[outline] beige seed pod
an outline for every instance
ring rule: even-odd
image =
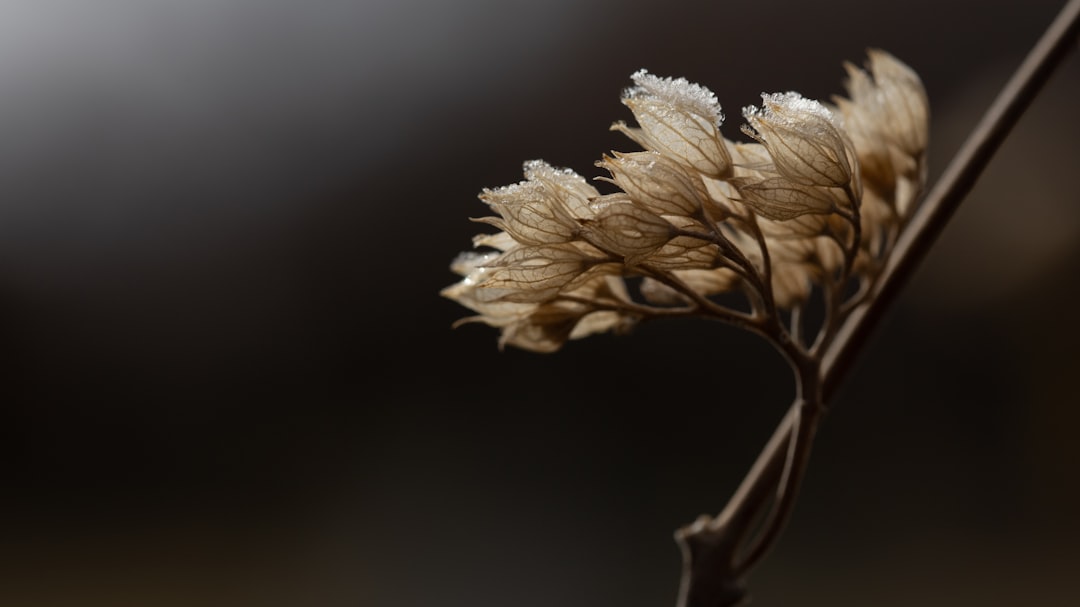
[[[623,257],[627,265],[633,265],[668,242],[674,235],[674,226],[656,214],[630,203],[612,203],[600,209],[593,220],[586,221],[583,225],[583,237],[591,244],[601,249]]]
[[[723,178],[731,174],[731,159],[719,129],[723,119],[721,108],[714,94],[706,88],[683,79],[660,78],[642,69],[631,76],[636,86],[626,90],[622,102],[632,110],[640,128],[632,129],[621,123],[615,123],[612,128],[621,131],[648,150],[659,152],[706,176]]]
[[[601,178],[615,184],[627,194],[634,203],[656,214],[692,217],[698,215],[706,195],[700,178],[690,174],[682,165],[656,152],[616,153],[612,156],[606,156],[597,165],[608,170],[611,175],[610,179]]]
[[[797,184],[828,187],[843,187],[851,183],[853,171],[845,139],[839,130],[831,113],[820,102],[804,98],[797,93],[762,94],[763,107],[747,106],[743,111],[750,128],[743,130],[766,147],[779,173]]]
[[[738,190],[742,197],[741,201],[763,217],[773,220],[780,221],[792,219],[807,214],[825,214],[833,212],[837,207],[837,200],[834,193],[825,188],[799,184],[783,177],[777,177],[756,181],[744,182],[738,185]]]

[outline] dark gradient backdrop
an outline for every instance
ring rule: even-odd
[[[933,176],[1060,6],[1058,0],[860,2],[373,0],[95,0],[11,0],[0,5],[0,300],[0,605],[112,606],[655,607],[673,605],[679,561],[671,530],[723,504],[787,405],[792,386],[785,367],[763,342],[716,324],[659,322],[623,338],[593,337],[552,356],[496,351],[494,330],[448,327],[466,311],[436,295],[453,278],[446,265],[480,227],[466,219],[484,213],[477,191],[519,180],[521,161],[539,157],[593,176],[600,153],[632,146],[606,127],[630,115],[617,99],[635,69],[688,77],[714,89],[730,117],[726,135],[737,138],[738,110],[763,91],[794,90],[819,98],[841,91],[842,60],[860,61],[867,46],[887,48],[922,73],[932,101]],[[756,605],[1077,605],[1078,465],[1080,213],[1078,194],[1080,59],[1073,56],[1032,109],[868,348],[823,428],[801,501],[782,543],[753,580]]]

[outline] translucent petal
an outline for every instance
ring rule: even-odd
[[[911,155],[920,155],[927,146],[929,109],[925,90],[918,76],[912,69],[884,51],[873,49],[868,52],[870,68],[882,97],[889,108],[894,127],[894,136],[905,152]]]
[[[761,217],[758,222],[760,229],[766,237],[770,239],[785,240],[802,239],[820,236],[827,233],[829,226],[829,216],[822,214],[805,214],[790,219],[777,221]]]
[[[695,268],[712,268],[716,266],[719,258],[719,248],[713,244],[705,244],[700,239],[680,236],[671,240],[649,255],[646,261],[648,266],[659,269],[679,270]]]
[[[440,295],[456,302],[480,314],[481,315],[458,322],[482,322],[491,326],[502,327],[517,321],[531,313],[535,308],[535,304],[498,301],[484,301],[477,298],[477,289],[475,285],[464,280],[441,290]]]
[[[626,324],[626,320],[622,315],[617,312],[609,310],[600,310],[588,314],[582,317],[573,328],[569,336],[570,339],[580,339],[590,335],[609,331],[622,326]]]
[[[704,117],[708,117],[713,124],[721,124],[724,118],[720,105],[715,96],[708,88],[690,82],[683,78],[663,78],[650,74],[643,69],[634,73],[631,77],[637,87],[628,90],[624,96],[629,97],[647,96],[654,97],[671,105],[680,107]]]
[[[533,160],[525,163],[524,172],[527,179],[531,181],[542,185],[548,196],[552,196],[573,218],[583,219],[591,217],[589,206],[589,200],[601,194],[580,175],[569,169],[558,169],[540,160]]]
[[[686,285],[696,292],[704,296],[710,296],[729,291],[738,284],[738,275],[733,271],[726,268],[716,268],[714,269],[698,269],[676,270],[672,273]],[[651,303],[659,305],[675,305],[686,301],[686,296],[658,281],[650,278],[642,281],[641,292],[643,297]]]
[[[868,62],[869,73],[849,64],[845,66],[848,72],[846,84],[850,100],[840,98],[835,101],[843,115],[845,128],[850,132],[861,163],[868,165],[865,170],[868,181],[882,190],[892,189],[895,177],[902,175],[922,179],[920,160],[925,153],[928,137],[928,101],[922,84],[915,72],[892,56],[880,50],[870,50]]]
[[[522,246],[503,254],[491,263],[488,274],[478,286],[477,298],[484,301],[541,302],[551,299],[564,287],[588,269],[595,261],[583,256],[577,248],[569,245]]]
[[[775,172],[775,168],[767,149],[762,144],[756,143],[734,143],[730,147],[733,164],[738,168],[744,169],[748,172],[755,172],[764,171]]]
[[[832,114],[819,102],[803,98],[796,93],[762,94],[763,110],[750,105],[744,109],[744,115],[754,131],[748,131],[766,146],[779,173],[798,183],[831,187],[840,187],[849,184],[852,179],[851,154],[847,151],[845,139],[838,129]]]
[[[611,204],[597,212],[595,219],[585,222],[583,234],[587,241],[604,250],[625,257],[628,264],[632,264],[645,255],[655,250],[672,238],[674,229],[671,224],[654,213],[630,204]]]
[[[555,352],[569,339],[571,333],[581,317],[582,312],[551,305],[539,307],[526,318],[503,329],[499,346],[511,345],[523,349],[543,353]]]
[[[660,78],[641,70],[633,75],[636,86],[626,91],[622,100],[632,111],[640,127],[640,131],[632,131],[617,123],[613,128],[621,130],[648,150],[660,152],[705,175],[719,177],[730,176],[731,161],[719,128],[723,118],[720,106],[712,92],[705,88],[682,79]]]
[[[782,221],[813,213],[829,213],[836,209],[836,198],[826,189],[798,184],[783,178],[772,178],[757,182],[748,183],[739,186],[742,202],[764,217],[774,220]]]
[[[671,306],[687,302],[688,297],[680,293],[674,289],[659,281],[652,278],[646,277],[641,284],[639,290],[646,302],[656,305]]]
[[[611,125],[610,130],[615,131],[619,131],[643,148],[647,150],[656,150],[657,146],[649,139],[647,134],[640,128],[629,127],[624,121],[617,121]]]
[[[641,206],[659,215],[691,216],[698,214],[705,196],[701,179],[691,175],[678,163],[654,152],[642,152],[625,154],[616,152],[613,157],[606,157],[597,165],[611,172],[611,181],[617,185]]]
[[[468,276],[472,273],[483,269],[483,266],[490,263],[500,255],[496,252],[462,252],[451,263],[451,270],[462,276]]]
[[[490,223],[512,235],[515,240],[524,244],[536,245],[561,243],[572,240],[577,227],[572,218],[561,208],[556,200],[547,197],[507,202],[489,202],[494,210],[500,214],[502,221],[495,222],[488,219],[481,220]]]
[[[507,232],[499,232],[494,234],[482,234],[478,235],[473,238],[473,244],[476,248],[484,246],[493,248],[502,251],[506,251],[519,245]]]

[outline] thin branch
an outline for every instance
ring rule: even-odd
[[[750,315],[728,308],[709,299],[688,285],[672,273],[643,266],[639,268],[643,274],[657,280],[685,296],[698,307],[701,316],[721,321],[766,337],[772,339],[765,327],[757,316]]]
[[[631,301],[594,299],[565,294],[561,294],[554,300],[581,304],[599,310],[619,311],[642,315],[644,317],[665,317],[694,316],[699,314],[698,308],[694,306],[674,306],[666,307],[649,305]]]
[[[791,406],[797,413],[793,419],[795,440],[788,440],[787,455],[774,504],[768,517],[745,558],[738,562],[737,570],[741,575],[749,572],[769,551],[790,517],[809,460],[809,456],[822,410],[820,403],[804,400],[800,400]]]
[[[756,516],[760,505],[764,504],[774,493],[784,468],[785,457],[758,457],[722,512],[718,515],[713,526],[719,528],[742,530],[737,539],[742,539]],[[762,453],[779,454],[786,454],[790,442],[791,430],[795,425],[798,415],[798,408],[793,406],[787,413],[765,447]]]
[[[789,332],[793,341],[801,348],[805,348],[803,318],[803,305],[800,303],[796,303],[791,306],[789,325]]]
[[[775,300],[772,285],[772,266],[771,255],[756,215],[751,214],[748,220],[743,222],[749,229],[754,237],[762,259],[762,286],[763,294],[771,311],[775,314]]]

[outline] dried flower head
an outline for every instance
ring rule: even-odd
[[[441,293],[478,313],[462,322],[478,321],[502,329],[501,343],[542,352],[555,351],[571,338],[629,327],[640,321],[673,315],[704,316],[750,328],[780,343],[792,343],[808,351],[823,348],[843,316],[865,301],[924,184],[928,113],[926,95],[914,71],[883,51],[871,50],[866,71],[847,64],[849,98],[836,97],[832,107],[794,93],[762,94],[762,107],[746,106],[744,131],[755,142],[737,143],[723,138],[721,107],[712,91],[683,79],[661,78],[639,70],[622,98],[638,125],[613,124],[645,151],[609,154],[597,163],[618,192],[603,195],[578,174],[537,161],[525,163],[525,179],[516,185],[482,191],[480,197],[496,215],[479,219],[500,231],[475,238],[474,244],[487,251],[461,255],[451,268],[464,278]],[[813,342],[801,306],[817,294],[825,303],[825,318],[817,320],[817,337]],[[742,295],[743,305],[734,302],[726,294]]]
[[[631,76],[636,86],[627,89],[623,96],[623,103],[631,109],[640,127],[634,130],[621,123],[614,123],[613,128],[623,132],[646,149],[668,156],[707,176],[722,178],[730,174],[731,162],[727,147],[719,130],[724,118],[719,104],[714,94],[706,88],[682,79],[660,78],[641,70]]]
[[[771,157],[776,170],[786,179],[802,185],[826,187],[843,187],[851,182],[853,175],[852,163],[848,159],[851,154],[831,112],[818,101],[807,99],[793,92],[778,94],[762,94],[763,107],[747,106],[742,112],[749,125],[743,131],[763,144]]]

